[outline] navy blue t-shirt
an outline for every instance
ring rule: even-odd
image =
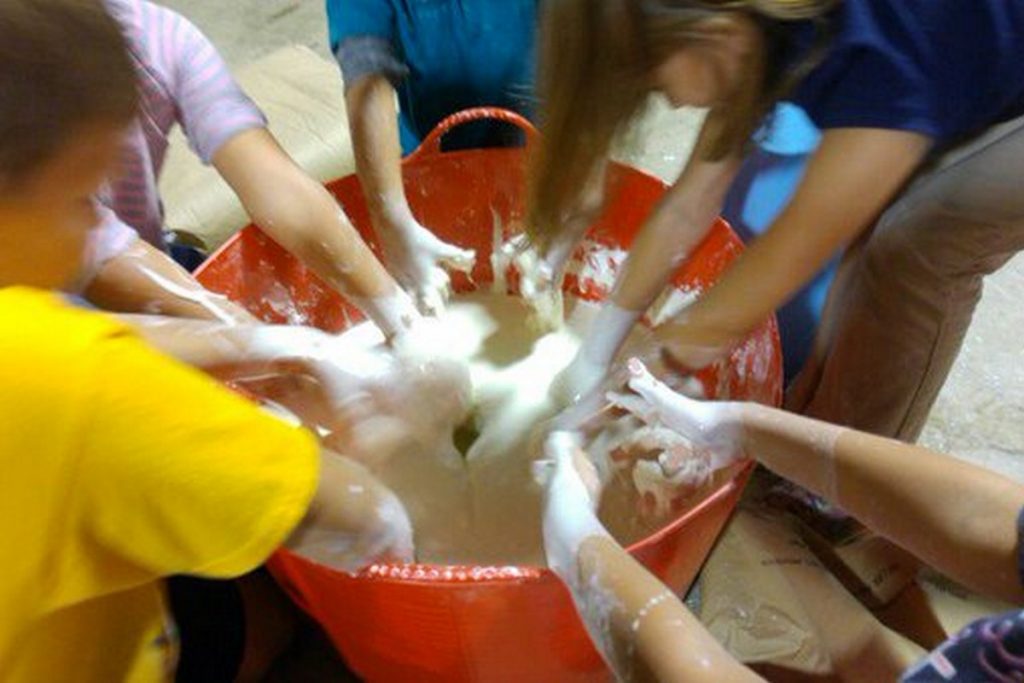
[[[787,97],[804,108],[819,128],[860,127],[914,131],[934,138],[941,143],[974,134],[998,122],[1024,114],[1024,0],[843,0],[831,15],[833,37],[823,61]],[[806,53],[815,38],[811,22],[795,22],[785,29],[793,43],[784,61],[790,63]]]

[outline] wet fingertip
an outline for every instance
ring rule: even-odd
[[[476,250],[470,249],[463,250],[461,257],[462,261],[461,264],[463,268],[472,268],[475,263],[477,258],[477,254]]]
[[[646,368],[641,360],[637,357],[633,357],[628,362],[627,367],[630,375],[636,378],[643,377],[646,373]]]

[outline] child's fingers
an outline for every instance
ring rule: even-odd
[[[575,481],[583,487],[593,505],[600,498],[601,481],[596,467],[582,448],[580,435],[571,432],[557,431],[549,435],[545,443],[545,460],[534,464],[534,475],[547,479],[546,485],[550,486],[555,477],[568,477],[567,481]],[[551,463],[544,466],[540,463]]]
[[[628,363],[629,378],[628,383],[629,388],[645,399],[660,413],[670,397],[677,396],[674,392],[654,377],[639,359],[633,358]]]
[[[432,268],[427,278],[427,282],[421,284],[416,293],[417,304],[423,314],[435,317],[444,311],[446,302],[450,294],[450,280],[447,274],[440,268]]]
[[[590,496],[592,501],[597,502],[600,498],[602,486],[601,479],[596,466],[584,450],[576,447],[572,460],[572,464],[576,472]]]
[[[635,391],[640,394],[645,396],[654,392],[658,385],[660,384],[649,371],[644,363],[638,358],[631,358],[628,362],[627,366],[628,372],[628,385]]]
[[[610,404],[615,407],[635,416],[644,422],[650,424],[658,420],[657,410],[643,397],[636,394],[628,394],[620,392],[607,392],[606,397]]]
[[[634,358],[629,361],[628,366],[629,378],[627,382],[628,388],[632,391],[647,405],[646,414],[655,417],[661,417],[665,403],[664,392],[667,388],[650,373],[641,361]],[[641,414],[637,413],[638,417],[650,421]]]
[[[520,272],[520,289],[523,296],[529,300],[545,295],[553,289],[553,273],[547,265],[534,259],[519,258],[516,264]]]
[[[455,270],[463,272],[471,271],[476,261],[476,252],[472,250],[462,249],[449,244],[442,243],[442,249],[439,255],[439,261],[444,265]]]

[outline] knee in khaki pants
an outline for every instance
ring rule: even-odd
[[[982,289],[982,279],[1024,247],[1024,122],[1023,118],[999,137],[985,136],[951,153],[920,175],[881,216],[873,233],[866,237],[844,263],[824,314],[815,353],[787,398],[787,406],[808,415],[890,437],[914,440],[922,429],[928,413],[958,353]]]

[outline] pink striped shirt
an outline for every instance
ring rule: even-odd
[[[163,233],[164,214],[158,190],[158,180],[166,155],[169,135],[175,125],[180,124],[194,152],[208,165],[223,144],[242,131],[266,126],[266,118],[235,82],[226,65],[209,40],[191,23],[178,13],[145,0],[104,0],[108,10],[123,28],[137,73],[141,103],[139,116],[129,131],[121,157],[121,173],[98,197],[102,223],[96,234],[88,276],[93,276],[102,263],[126,249],[138,236],[161,249],[166,248]]]

